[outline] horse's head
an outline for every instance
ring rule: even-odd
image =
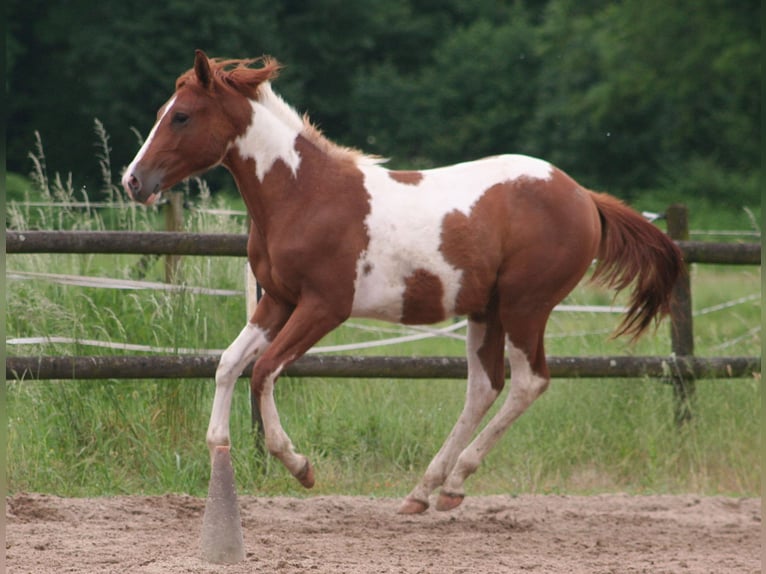
[[[234,140],[246,130],[253,112],[247,100],[256,98],[259,85],[275,76],[280,64],[269,58],[254,60],[211,60],[201,51],[197,49],[193,68],[178,78],[175,93],[158,111],[156,123],[136,156],[124,173],[122,180],[123,187],[131,198],[142,203],[152,204],[162,191],[195,174],[201,173],[221,163]],[[256,62],[263,62],[260,68],[249,67]]]

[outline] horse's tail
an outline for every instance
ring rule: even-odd
[[[685,271],[682,253],[676,244],[664,233],[618,199],[606,194],[591,192],[592,198],[599,212],[602,225],[602,233],[593,280],[620,291],[635,281],[626,316],[613,336],[628,335],[635,340],[648,328],[654,318],[658,319],[670,311],[670,302],[673,288],[677,280]]]

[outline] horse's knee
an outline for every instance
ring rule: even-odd
[[[239,376],[246,365],[248,359],[243,355],[242,350],[232,345],[222,354],[216,369],[215,378],[216,385],[230,385],[234,383]]]
[[[226,386],[231,385],[238,376],[238,375],[230,362],[224,362],[223,357],[217,366],[215,376],[215,382],[217,386]]]
[[[249,362],[261,354],[268,344],[265,332],[259,327],[249,322],[235,340],[222,354],[216,372],[216,383],[224,385],[233,384]]]

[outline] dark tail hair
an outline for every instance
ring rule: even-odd
[[[678,279],[685,271],[682,253],[676,244],[664,233],[618,199],[606,194],[590,192],[599,212],[602,224],[602,235],[596,269],[591,279],[620,292],[634,282],[627,314],[613,336],[629,335],[634,341],[648,328],[654,318],[658,319],[669,312],[673,287]]]

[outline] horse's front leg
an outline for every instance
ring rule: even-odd
[[[230,445],[230,429],[229,424],[231,404],[235,383],[247,364],[263,354],[276,334],[283,327],[293,309],[276,301],[267,294],[259,303],[251,319],[233,342],[222,355],[215,375],[216,389],[206,438],[212,461],[216,446]]]
[[[276,336],[271,344],[254,366],[251,381],[251,389],[253,396],[257,398],[263,423],[266,445],[270,453],[279,459],[304,487],[311,488],[314,483],[313,469],[307,457],[296,452],[290,438],[283,429],[274,399],[274,385],[279,375],[285,367],[301,356],[326,334],[339,325],[345,319],[327,312],[329,307],[325,302],[304,297],[283,328]]]

